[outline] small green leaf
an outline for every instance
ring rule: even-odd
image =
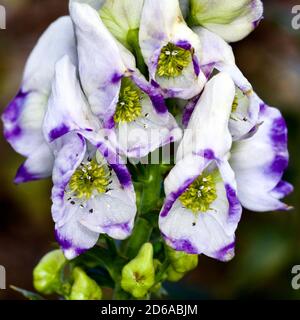
[[[10,288],[15,291],[21,294],[26,298],[30,300],[45,300],[42,296],[34,292],[29,291],[12,285],[11,284]]]

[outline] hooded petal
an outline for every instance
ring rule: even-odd
[[[128,32],[131,30],[135,30],[139,29],[140,23],[141,14],[144,0],[135,0],[137,1],[127,0],[120,1],[116,0],[107,0],[104,5],[100,11],[100,15],[103,22],[111,33],[124,45],[128,45]]]
[[[106,28],[97,12],[87,4],[73,3],[70,7],[70,13],[75,26],[78,44],[79,66],[79,72],[83,89],[87,97],[93,113],[103,119],[105,124],[110,122],[113,117],[118,99],[120,89],[121,81],[120,81],[127,69],[120,57],[119,47],[113,37]]]
[[[238,41],[244,38],[256,28],[263,16],[263,5],[261,0],[239,0],[235,1],[227,0],[213,0],[215,1],[207,0],[191,0],[191,13],[192,19],[195,23],[204,27],[217,34],[227,41],[230,42]]]
[[[259,118],[262,123],[255,134],[251,138],[244,140],[235,142],[231,153],[230,164],[235,172],[238,186],[238,195],[241,202],[244,207],[250,210],[259,211],[286,210],[290,208],[279,200],[292,191],[292,187],[288,184],[282,181],[282,176],[288,164],[287,135],[287,128],[284,120],[280,113],[277,109],[262,105]]]
[[[235,89],[232,79],[225,73],[220,73],[215,76],[207,83],[201,96],[197,103],[193,112],[181,143],[178,149],[177,156],[177,160],[182,159],[187,155],[191,153],[201,155],[207,150],[215,157],[221,159],[229,152],[231,146],[232,140],[228,127],[228,123],[231,111],[235,93]]]
[[[51,87],[51,82],[54,75],[55,64],[63,55],[68,54],[74,63],[76,63],[76,52],[74,35],[72,23],[69,17],[62,17],[52,24],[41,37],[31,54],[27,62],[20,91],[4,112],[2,118],[4,125],[4,132],[5,136],[8,141],[16,151],[24,156],[35,158],[37,154],[31,156],[32,153],[36,153],[38,149],[45,150],[44,141],[42,131],[42,124],[47,104],[48,97]],[[47,165],[44,169],[40,166],[38,175],[34,174],[35,177],[42,176],[47,176],[49,172]]]
[[[45,116],[43,130],[44,128],[45,138],[49,143],[60,137],[68,132],[76,130],[80,132],[99,132],[101,128],[98,120],[92,113],[80,86],[75,67],[72,63],[68,56],[64,56],[56,65],[56,70],[54,80],[52,86],[52,92],[48,104],[48,109]]]
[[[220,71],[228,73],[232,78],[237,87],[239,87],[242,92],[246,93],[252,91],[252,87],[248,80],[246,79],[238,68],[235,63],[235,58],[231,46],[226,43],[222,38],[210,31],[200,27],[197,27],[192,30],[199,36],[201,43],[202,47],[201,52],[199,58],[201,64],[201,68],[207,77],[210,76],[214,68]]]
[[[166,96],[173,97],[179,97],[184,99],[188,99],[200,93],[206,80],[200,69],[199,62],[197,57],[201,49],[201,44],[196,34],[188,27],[183,18],[180,8],[178,0],[166,0],[155,2],[149,0],[145,0],[142,14],[139,37],[140,39],[140,46],[146,63],[149,68],[151,78],[157,82],[166,92]],[[188,66],[183,69],[182,74],[176,77],[159,77],[157,74],[158,61],[162,48],[170,43],[191,52],[192,59]]]
[[[76,53],[74,35],[72,23],[69,17],[64,17],[59,19],[50,26],[41,37],[29,58],[26,65],[21,89],[15,98],[7,108],[2,117],[4,124],[4,129],[6,138],[18,152],[25,156],[27,156],[41,144],[43,140],[41,128],[48,97],[51,87],[51,82],[54,75],[55,64],[64,54],[69,54],[73,61],[77,61],[75,57]]]

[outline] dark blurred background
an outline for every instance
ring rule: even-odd
[[[300,151],[300,32],[291,28],[292,8],[298,1],[265,0],[265,18],[256,31],[244,40],[234,45],[237,63],[262,99],[281,110],[288,122],[289,132],[290,166],[286,174],[286,179],[295,185],[295,191],[286,201],[296,208],[291,212],[259,213],[245,212],[237,232],[237,241],[236,256],[234,260],[225,264],[201,255],[198,269],[188,275],[184,280],[177,284],[168,285],[173,298],[230,299],[236,298],[289,299],[300,299],[300,290],[293,290],[291,286],[291,270],[294,265],[300,265]],[[7,287],[12,284],[32,291],[32,269],[43,255],[54,247],[53,223],[50,214],[50,181],[42,181],[16,186],[12,183],[16,169],[23,161],[1,137],[0,142],[1,157],[0,176],[0,264],[5,266],[7,274]],[[0,4],[5,6],[7,11],[7,30],[0,30],[0,113],[17,92],[26,60],[41,33],[56,18],[67,13],[67,0],[0,0]],[[0,299],[23,299],[20,295],[9,289],[0,291]]]

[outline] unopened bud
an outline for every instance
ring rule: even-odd
[[[185,273],[182,273],[175,271],[173,267],[171,266],[169,266],[166,272],[167,278],[165,279],[172,282],[176,282],[180,280],[184,277]]]
[[[46,294],[51,294],[57,292],[61,286],[61,272],[66,262],[66,260],[61,250],[54,250],[45,255],[40,261],[33,271],[33,283],[36,290],[41,293]]]
[[[151,243],[145,243],[141,248],[137,256],[126,265],[124,267],[122,271],[121,286],[124,291],[131,293],[133,297],[137,298],[141,298],[145,296],[148,292],[150,288],[154,285],[155,281],[155,270],[153,260],[153,248]]]
[[[74,282],[71,288],[71,292],[69,296],[69,300],[101,300],[102,296],[102,291],[101,289],[95,281],[88,276],[87,275],[81,268],[78,267],[74,268],[74,269],[72,274],[74,279]]]
[[[167,247],[166,252],[167,250],[167,255],[169,259],[171,265],[174,270],[178,273],[185,273],[192,270],[197,267],[198,263],[198,255],[194,254],[188,254],[182,251],[177,251],[169,247]]]

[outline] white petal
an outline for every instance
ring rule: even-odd
[[[72,259],[81,254],[95,245],[99,237],[99,233],[91,231],[85,227],[79,222],[84,214],[79,207],[70,207],[68,213],[69,219],[65,224],[55,227],[56,239],[64,253],[65,257],[68,259]]]
[[[54,161],[54,157],[52,151],[49,147],[47,143],[44,142],[34,151],[29,155],[27,159],[18,170],[14,182],[18,184],[18,183],[22,183],[35,180],[46,178],[51,175]]]
[[[74,3],[71,6],[70,12],[72,19],[75,24],[75,28],[78,42],[79,70],[81,81],[83,88],[93,112],[107,123],[110,122],[114,114],[120,91],[121,79],[127,69],[120,56],[119,47],[113,37],[106,28],[96,10],[85,4]]]
[[[261,110],[260,119],[262,122],[255,135],[248,139],[235,142],[232,149],[230,162],[232,167],[235,172],[238,186],[238,195],[242,205],[248,209],[255,211],[269,211],[289,208],[278,200],[283,197],[282,193],[275,192],[280,184],[283,173],[287,166],[288,162],[287,139],[287,130],[285,122],[280,113],[277,109],[263,106]]]
[[[215,76],[207,83],[203,92],[193,112],[187,128],[185,131],[183,139],[178,149],[177,156],[177,161],[192,153],[200,155],[207,150],[210,150],[214,157],[218,158],[222,158],[229,152],[232,141],[230,133],[228,128],[228,124],[235,93],[235,87],[230,77],[224,73],[220,73]]]
[[[18,94],[5,111],[2,117],[4,125],[5,136],[15,150],[25,156],[29,156],[33,152],[43,143],[42,123],[47,103],[49,93],[51,89],[51,84],[54,74],[56,62],[67,53],[75,64],[76,62],[76,51],[73,27],[70,17],[62,17],[56,21],[43,33],[36,46],[33,50],[26,64],[21,88]]]
[[[113,238],[121,240],[127,238],[131,234],[136,211],[136,206],[135,204],[122,189],[118,189],[107,192],[107,194],[99,195],[88,201],[88,207],[93,209],[93,213],[88,214],[81,218],[81,223],[88,228],[93,231],[107,234]]]
[[[49,99],[48,108],[44,121],[44,130],[45,138],[50,142],[58,138],[62,135],[74,130],[83,131],[93,131],[95,132],[100,130],[100,125],[97,119],[92,113],[82,92],[79,81],[77,78],[76,69],[74,65],[71,62],[68,56],[65,56],[57,63],[55,76],[52,87],[52,92]]]
[[[199,57],[201,68],[205,70],[206,75],[209,76],[215,67],[219,71],[227,72],[232,78],[235,83],[242,91],[246,93],[252,90],[252,87],[248,80],[246,79],[238,68],[235,64],[235,59],[233,54],[232,49],[222,38],[215,34],[205,29],[206,28],[196,27],[198,28],[193,28],[194,32],[199,36],[202,46],[201,53]]]
[[[63,17],[52,23],[39,40],[36,46],[32,52],[27,62],[24,74],[23,89],[25,92],[35,90],[41,91],[47,93],[51,90],[51,82],[53,78],[55,69],[55,65],[58,60],[65,55],[69,55],[72,61],[75,65],[77,62],[76,53],[76,49],[73,26],[70,17]]]
[[[205,0],[191,0],[191,14],[196,21],[201,25],[222,37],[225,40],[229,42],[238,41],[244,38],[255,29],[262,17],[263,13],[263,3],[259,0],[234,0],[236,1],[228,0],[217,1]]]

